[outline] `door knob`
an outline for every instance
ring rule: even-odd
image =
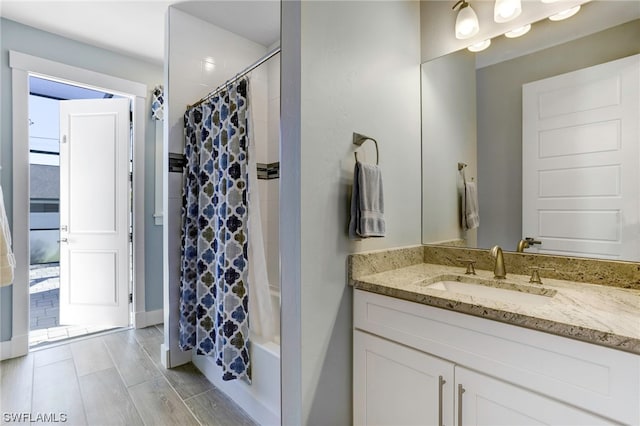
[[[68,243],[68,239],[66,238],[61,238],[61,239],[57,241],[60,243]]]

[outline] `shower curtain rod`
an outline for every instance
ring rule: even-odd
[[[188,105],[187,110],[197,106],[201,104],[221,91],[226,87],[232,82],[235,81],[249,73],[253,70],[267,61],[280,52],[282,48],[278,47],[268,53],[253,64],[247,67],[213,91],[193,104],[192,105]]]

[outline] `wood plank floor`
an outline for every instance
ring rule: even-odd
[[[29,413],[33,416],[39,415],[64,414],[68,425],[140,425],[155,426],[172,425],[252,426],[256,424],[244,411],[215,387],[191,364],[168,370],[161,367],[159,355],[162,338],[162,325],[135,330],[126,330],[33,352],[23,357],[2,361],[0,365],[0,405],[2,413],[1,425],[19,423],[5,413]],[[61,418],[48,418],[58,425]]]

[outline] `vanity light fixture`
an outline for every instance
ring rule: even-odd
[[[470,45],[467,49],[472,52],[479,52],[489,47],[491,43],[491,39],[489,39]]]
[[[496,0],[494,7],[494,21],[497,23],[503,23],[508,22],[514,19],[520,15],[522,11],[521,0]]]
[[[459,6],[460,6],[456,20],[455,29],[455,34],[457,39],[466,39],[475,36],[479,31],[479,24],[477,15],[466,0],[460,0],[451,8],[455,10]]]
[[[529,32],[531,28],[531,24],[526,24],[528,25],[523,26],[507,32],[503,35],[508,38],[516,38],[521,36]]]
[[[553,15],[549,16],[550,21],[559,21],[570,18],[571,17],[575,15],[580,9],[581,7],[582,6],[578,5],[574,7],[558,13]]]

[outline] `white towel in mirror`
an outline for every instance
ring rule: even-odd
[[[462,195],[462,226],[463,230],[469,230],[477,228],[479,225],[479,217],[478,204],[477,187],[475,182],[468,182],[464,181],[464,192]]]

